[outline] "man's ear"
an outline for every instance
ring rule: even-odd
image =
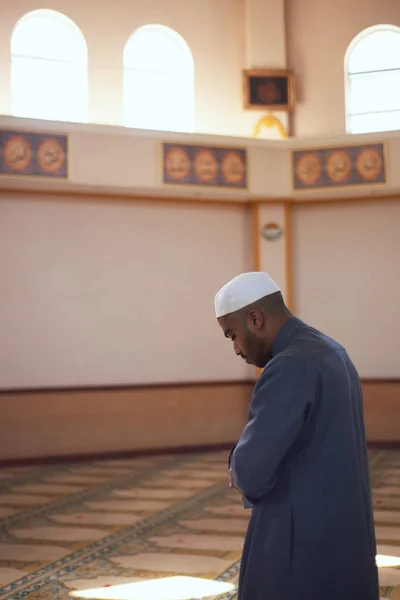
[[[249,311],[248,316],[248,324],[250,329],[254,331],[258,331],[262,329],[264,322],[264,317],[260,310],[253,309]]]

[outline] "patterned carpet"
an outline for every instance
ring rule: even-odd
[[[51,466],[7,469],[0,472],[0,600],[66,600],[72,592],[180,576],[194,578],[193,598],[203,580],[232,584],[231,589],[219,595],[219,590],[212,591],[221,600],[235,599],[240,556],[249,513],[242,508],[238,495],[227,488],[226,477],[227,452],[211,454],[168,456],[133,460],[119,460]],[[400,451],[370,451],[373,492],[379,555],[390,556],[390,568],[380,568],[381,597],[400,600]],[[135,598],[134,584],[129,597]]]

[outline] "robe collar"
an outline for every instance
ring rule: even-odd
[[[272,345],[271,352],[272,357],[281,352],[287,347],[291,339],[299,329],[305,325],[305,323],[299,319],[295,317],[291,317],[281,328],[275,338]]]

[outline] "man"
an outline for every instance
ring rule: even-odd
[[[225,336],[232,341],[234,352],[248,363],[264,369],[254,388],[248,422],[230,456],[230,485],[241,492],[246,506],[252,506],[252,511],[243,551],[239,584],[239,600],[379,600],[379,588],[375,560],[376,550],[360,381],[356,369],[342,346],[291,315],[275,282],[264,272],[239,275],[221,289],[215,297],[216,316]]]

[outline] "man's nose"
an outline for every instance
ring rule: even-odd
[[[237,343],[234,341],[233,345],[235,354],[239,356],[240,354],[241,356],[241,350]]]

